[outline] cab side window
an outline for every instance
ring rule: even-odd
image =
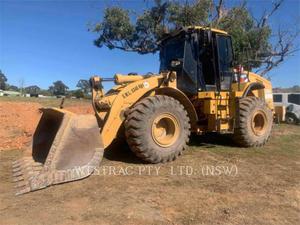
[[[282,102],[282,95],[278,94],[274,94],[273,97],[273,102]]]
[[[300,105],[300,94],[289,94],[288,97],[288,103],[292,103],[295,104]]]
[[[218,64],[219,70],[220,82],[221,90],[228,90],[230,89],[233,73],[232,67],[233,63],[233,54],[231,40],[229,36],[219,35],[217,35],[218,58]]]

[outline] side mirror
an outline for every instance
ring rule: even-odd
[[[170,64],[171,69],[177,69],[181,67],[182,67],[182,63],[183,65],[182,60],[176,59],[177,60],[172,60]]]

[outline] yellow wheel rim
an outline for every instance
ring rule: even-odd
[[[251,128],[254,134],[258,136],[259,136],[263,135],[266,131],[267,125],[267,117],[265,113],[263,111],[259,110],[260,111],[255,112],[252,118],[251,123]]]
[[[163,113],[156,117],[153,122],[152,127],[152,137],[153,139],[156,143],[157,144],[162,147],[168,147],[175,143],[179,136],[180,132],[180,126],[178,121],[176,117],[171,114],[167,113]]]

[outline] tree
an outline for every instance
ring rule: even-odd
[[[295,86],[291,87],[291,92],[300,92],[300,86],[298,85],[293,85]]]
[[[76,97],[77,98],[84,98],[84,92],[80,89],[75,90],[73,91],[72,96]]]
[[[32,95],[36,95],[39,94],[40,90],[41,90],[40,87],[39,87],[36,85],[31,85],[33,86],[29,86],[25,88],[25,92]]]
[[[76,86],[76,87],[80,88],[83,93],[87,94],[90,89],[90,84],[88,80],[80,79],[82,80],[79,80]]]
[[[67,91],[69,88],[69,87],[65,85],[62,81],[58,80],[59,81],[55,81],[52,86],[49,87],[49,90],[52,94],[57,95],[65,95]]]
[[[52,94],[53,93],[48,90],[42,89],[38,92],[42,95],[47,96],[51,96]]]
[[[126,51],[136,52],[141,54],[154,53],[159,50],[158,41],[164,34],[182,26],[197,25],[220,28],[227,31],[233,38],[233,45],[236,58],[235,65],[242,64],[249,69],[258,68],[258,72],[264,75],[283,62],[287,57],[292,55],[297,49],[294,42],[299,35],[299,30],[296,25],[294,31],[285,30],[278,27],[278,30],[272,30],[268,22],[271,17],[279,10],[284,0],[276,0],[270,9],[266,9],[264,14],[259,18],[254,17],[250,12],[245,1],[230,8],[225,7],[225,0],[170,1],[155,0],[154,5],[149,9],[144,10],[141,14],[134,17],[129,11],[117,6],[110,7],[105,10],[103,20],[93,25],[90,29],[93,32],[97,33],[97,38],[93,43],[98,47],[106,46],[110,49],[120,49]]]
[[[9,85],[8,89],[12,91],[19,91],[19,88],[17,86],[13,85]]]
[[[0,89],[5,90],[6,88],[6,83],[7,79],[4,73],[0,70]]]
[[[53,95],[54,95],[54,86],[49,86],[48,91],[50,93]]]

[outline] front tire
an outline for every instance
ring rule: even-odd
[[[270,136],[273,122],[272,115],[272,111],[268,107],[264,101],[254,96],[249,96],[251,97],[246,97],[241,99],[239,103],[239,111],[237,121],[237,126],[234,132],[234,138],[237,144],[243,147],[256,147],[264,145],[268,140]]]
[[[147,162],[154,163],[168,162],[176,159],[186,147],[189,140],[190,128],[189,118],[186,111],[181,103],[174,98],[162,95],[158,95],[151,97],[146,97],[133,106],[128,113],[125,122],[125,129],[126,139],[131,149],[138,157]]]

